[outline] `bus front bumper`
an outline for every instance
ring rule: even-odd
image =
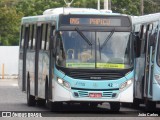
[[[85,89],[85,91],[81,90],[75,91],[71,89],[70,90],[63,87],[56,82],[55,81],[54,87],[52,89],[53,93],[52,91],[52,102],[67,102],[71,101],[80,102],[133,102],[133,85],[132,83],[129,87],[122,91],[118,90],[119,91],[112,91],[113,92],[107,95],[109,96],[107,96],[106,92],[110,92],[110,91],[106,91],[105,90],[106,94],[105,92],[106,95],[105,97],[94,98],[87,96],[91,93],[101,93],[102,95],[104,94],[104,91],[86,91]],[[114,96],[113,94],[114,92]],[[77,95],[79,96],[76,96]]]

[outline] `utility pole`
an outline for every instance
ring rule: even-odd
[[[104,9],[106,10],[110,9],[108,7],[108,0],[104,0]]]
[[[98,0],[97,7],[98,10],[100,10],[100,0]]]
[[[141,15],[145,14],[144,13],[144,0],[141,0]]]
[[[111,10],[111,0],[104,0],[104,9],[107,10]]]

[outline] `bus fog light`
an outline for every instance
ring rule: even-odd
[[[157,81],[158,84],[160,84],[160,75],[156,74],[155,73],[155,77],[154,75],[156,81]]]
[[[70,87],[69,83],[65,82],[63,83],[66,88],[70,88]]]
[[[120,86],[120,90],[124,90],[122,89],[129,87],[132,83],[133,80],[131,79],[125,82]]]
[[[120,88],[121,89],[125,88],[127,84],[126,83],[126,82],[122,84]]]

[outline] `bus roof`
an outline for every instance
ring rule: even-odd
[[[140,24],[145,23],[152,22],[160,20],[160,13],[153,13],[155,14],[151,14],[140,16],[134,16],[130,17],[132,18],[132,23],[135,24]]]
[[[59,8],[48,9],[43,12],[43,15],[33,16],[23,17],[22,20],[22,24],[27,23],[37,22],[44,21],[50,21],[54,22],[54,20],[58,20],[59,16],[60,15],[64,14],[65,15],[70,14],[83,15],[81,14],[86,15],[107,15],[122,16],[128,16],[126,15],[125,15],[117,13],[107,13],[102,11],[96,10],[98,9],[86,8],[61,8],[63,7]]]

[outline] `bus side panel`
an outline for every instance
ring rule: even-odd
[[[136,62],[135,77],[134,93],[135,98],[137,98],[142,99],[143,97],[143,85],[144,87],[143,83],[144,69],[144,62],[145,64],[144,60],[145,60],[143,56],[138,58],[137,57]]]
[[[20,47],[19,56],[19,62],[18,66],[19,64],[18,74],[19,72],[18,77],[18,84],[20,89],[22,90],[22,78],[23,64],[23,51]]]
[[[153,82],[152,86],[153,84],[152,91],[152,100],[155,101],[160,101],[160,92],[159,92],[160,90],[160,86],[156,80],[154,75],[153,77]],[[156,57],[158,56],[155,56],[154,65],[155,63],[154,67],[153,71],[154,69],[154,73],[152,74],[156,75],[160,75],[160,68],[157,64]]]
[[[34,90],[35,83],[35,79],[34,79],[35,77],[34,73],[35,73],[34,69],[35,71],[35,62],[34,64],[35,58],[35,52],[33,51],[29,51],[27,52],[26,65],[27,65],[26,70],[26,75],[29,75],[30,79],[30,93],[31,95],[35,95]],[[26,79],[27,81],[27,76]]]
[[[29,37],[29,28],[27,25],[25,28],[24,39],[24,43],[23,52],[19,54],[22,54],[22,91],[26,91],[26,87],[27,89],[26,84],[27,86],[26,77],[26,57],[27,47],[28,43],[27,45]]]
[[[39,61],[38,65],[39,64],[38,71],[39,73],[38,74],[39,78],[38,76],[39,80],[38,78],[39,82],[38,97],[43,98],[45,98],[45,94],[46,80],[46,76],[48,80],[49,72],[49,55],[47,51],[46,52],[44,51],[40,51],[39,54]]]

